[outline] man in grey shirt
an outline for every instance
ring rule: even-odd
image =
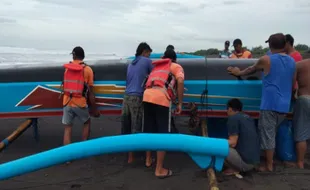
[[[229,175],[235,174],[241,172],[246,172],[254,169],[255,166],[259,164],[260,160],[260,149],[259,138],[256,126],[253,119],[248,115],[242,112],[243,105],[239,99],[231,99],[227,104],[227,109],[228,119],[227,123],[228,131],[228,140],[230,148],[229,150],[229,154],[226,159],[225,163],[228,168],[224,172],[224,174]]]

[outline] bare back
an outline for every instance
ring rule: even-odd
[[[310,97],[310,59],[306,59],[299,62],[297,62],[297,73],[298,91],[298,96],[307,95],[309,95]]]

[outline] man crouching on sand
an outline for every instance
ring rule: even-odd
[[[260,149],[259,138],[257,130],[253,119],[248,115],[242,112],[243,105],[239,99],[231,99],[227,104],[227,109],[228,119],[227,123],[229,139],[228,140],[230,148],[229,149],[229,153],[224,164],[229,168],[223,171],[225,175],[232,175],[241,172],[246,172],[254,169],[255,166],[259,164],[260,160]]]
[[[75,47],[72,52],[73,57],[73,61],[65,65],[66,70],[64,74],[63,89],[64,94],[63,99],[63,115],[62,122],[65,126],[63,144],[66,145],[71,143],[72,127],[74,118],[77,117],[84,124],[83,129],[82,140],[84,141],[89,138],[90,130],[90,116],[86,96],[90,100],[90,104],[94,105],[93,87],[94,81],[93,70],[82,61],[85,57],[84,51],[82,47]],[[94,110],[96,111],[95,115],[98,116],[99,114],[98,110]]]

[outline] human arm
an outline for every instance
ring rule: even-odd
[[[228,136],[228,142],[230,147],[235,148],[237,144],[239,135],[239,120],[237,120],[237,118],[233,116],[232,116],[230,117],[229,117],[227,122],[228,134],[229,138]]]
[[[97,109],[95,97],[94,86],[94,74],[91,68],[89,66],[87,70],[85,70],[87,75],[86,76],[86,82],[88,86],[87,101],[90,108],[90,112],[92,116],[97,117],[101,116],[100,115],[100,113],[98,109]]]
[[[260,58],[254,65],[250,66],[243,70],[241,70],[237,67],[231,67],[231,66],[227,68],[229,74],[231,74],[237,76],[241,76],[253,74],[257,71],[260,70],[264,70],[266,65],[269,61],[269,57],[268,56],[264,56]]]
[[[179,65],[174,63],[171,67],[171,73],[175,76],[177,84],[177,91],[178,103],[176,111],[176,114],[180,114],[182,110],[183,99],[184,91],[184,72],[183,68]]]

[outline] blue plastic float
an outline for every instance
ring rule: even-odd
[[[205,57],[203,56],[199,56],[187,54],[183,54],[177,53],[177,59],[181,59],[190,58],[205,59]],[[165,54],[161,53],[152,53],[149,58],[152,59],[159,59]],[[131,56],[127,58],[127,59],[131,60],[135,58],[135,56]]]
[[[224,161],[229,151],[228,141],[225,139],[220,139],[178,134],[131,134],[129,135],[122,135],[106,137],[75,143],[26,157],[5,163],[0,165],[0,181],[41,169],[64,163],[70,161],[89,157],[104,154],[116,153],[134,151],[145,151],[150,150],[155,151],[159,150],[174,151],[179,151],[188,153],[195,162],[200,168],[205,169],[212,167],[221,172]]]

